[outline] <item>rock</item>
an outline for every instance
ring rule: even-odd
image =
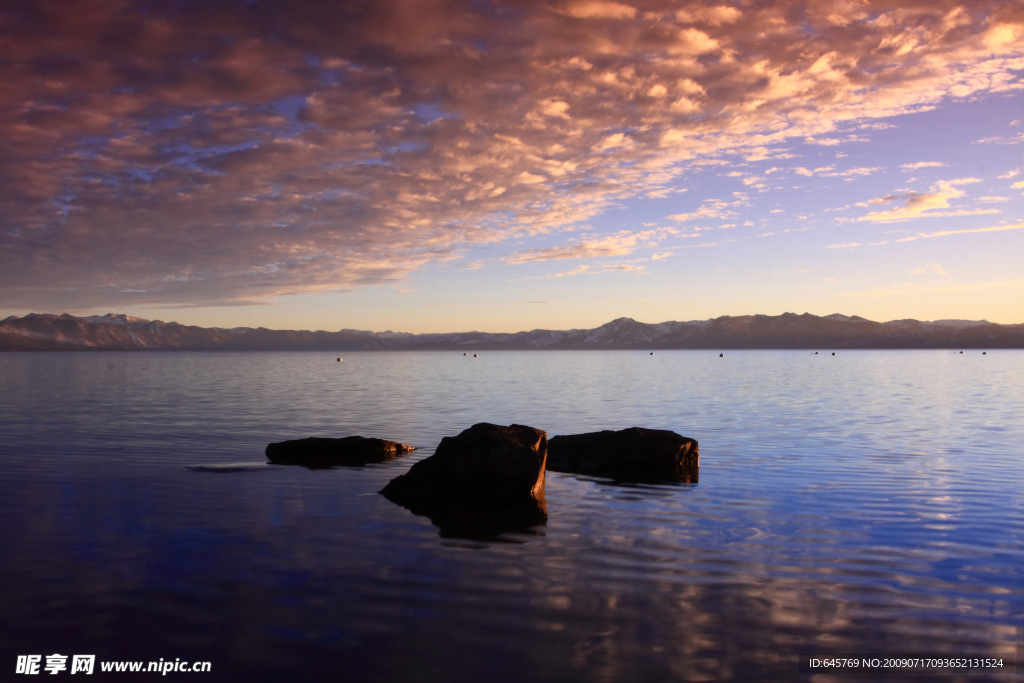
[[[445,437],[438,446],[434,455],[414,464],[407,473],[392,480],[380,493],[392,501],[403,505],[407,503],[440,500],[481,503],[491,505],[513,504],[538,499],[543,494],[547,445],[547,437],[544,431],[521,425],[501,426],[479,422],[455,437]]]
[[[415,450],[412,446],[381,439],[358,436],[351,436],[343,438],[325,438],[313,437],[268,444],[265,454],[272,464],[301,465],[313,468],[321,468],[339,465],[360,466],[376,462],[382,462]]]
[[[522,531],[546,523],[547,515],[544,491],[547,439],[546,432],[522,425],[501,426],[480,422],[456,436],[443,438],[434,455],[414,464],[406,474],[398,476],[380,491],[386,498],[418,515],[428,516],[439,529],[442,537],[488,540],[507,532]]]
[[[698,483],[699,458],[698,443],[694,440],[667,430],[657,430],[634,427],[619,431],[605,431],[573,435],[555,436],[550,440],[547,468],[553,471],[612,478],[621,481],[646,482],[677,482]]]

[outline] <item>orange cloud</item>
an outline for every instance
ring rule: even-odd
[[[26,307],[146,304],[169,305],[252,300],[397,282],[427,263],[457,259],[471,247],[561,231],[574,231],[627,197],[668,197],[685,173],[738,155],[753,160],[793,158],[792,145],[807,140],[825,144],[863,139],[882,119],[933,107],[946,100],[1017,89],[1024,52],[1024,16],[1014,3],[783,1],[735,5],[720,2],[579,0],[515,5],[381,1],[372,3],[202,3],[179,5],[27,0],[28,12],[0,6],[0,306]],[[964,190],[952,183],[906,199],[903,206],[866,215],[865,222],[996,211],[955,207]],[[730,218],[738,205],[708,201],[670,216],[678,222]],[[877,169],[814,169],[809,162],[794,173],[854,178]],[[604,238],[565,240],[567,250],[599,250]],[[1019,135],[989,142],[1019,143]]]
[[[898,222],[923,217],[978,215],[1000,213],[999,209],[956,209],[949,211],[942,211],[951,207],[950,200],[963,197],[966,193],[957,186],[982,182],[976,178],[963,178],[949,181],[941,181],[932,188],[933,192],[922,194],[911,194],[906,196],[904,206],[883,211],[875,212],[859,217],[856,221],[866,221],[878,223]],[[871,200],[871,204],[889,203],[900,198],[894,194],[882,198]]]

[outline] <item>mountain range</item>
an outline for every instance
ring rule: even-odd
[[[944,320],[925,322],[909,319],[879,323],[856,316],[799,314],[727,316],[699,321],[648,324],[622,317],[594,329],[536,330],[513,333],[472,332],[416,334],[343,329],[337,332],[277,330],[262,328],[208,328],[146,320],[122,314],[83,317],[33,313],[22,317],[12,316],[0,321],[0,351],[133,350],[304,350],[333,351],[376,350],[473,350],[670,349],[961,349],[1024,348],[1024,324],[997,324],[986,321]]]

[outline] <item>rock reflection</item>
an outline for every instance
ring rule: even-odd
[[[186,467],[188,470],[200,472],[223,473],[252,472],[250,471],[270,471],[272,468],[272,464],[268,462],[238,462],[236,463],[210,464],[191,465]]]
[[[483,541],[508,540],[500,538],[503,534],[528,532],[535,527],[546,524],[548,518],[546,500],[542,489],[538,497],[511,504],[490,504],[479,502],[442,500],[416,501],[404,500],[400,502],[387,494],[382,494],[389,500],[417,515],[428,517],[432,523],[439,528],[439,536],[443,538]]]
[[[699,466],[696,462],[689,465],[684,465],[655,472],[642,472],[609,477],[595,476],[580,472],[562,469],[556,470],[549,467],[549,471],[556,471],[567,474],[576,474],[578,479],[584,481],[592,481],[598,484],[631,487],[639,485],[646,486],[684,484],[695,485],[699,484]]]

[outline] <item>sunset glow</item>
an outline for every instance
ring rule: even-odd
[[[35,312],[86,314],[112,311],[201,325],[424,332],[592,327],[623,315],[651,322],[785,311],[858,315],[876,320],[957,318],[1024,323],[1024,6],[1019,2],[790,2],[555,1],[153,2],[4,2],[0,22],[0,317]]]

